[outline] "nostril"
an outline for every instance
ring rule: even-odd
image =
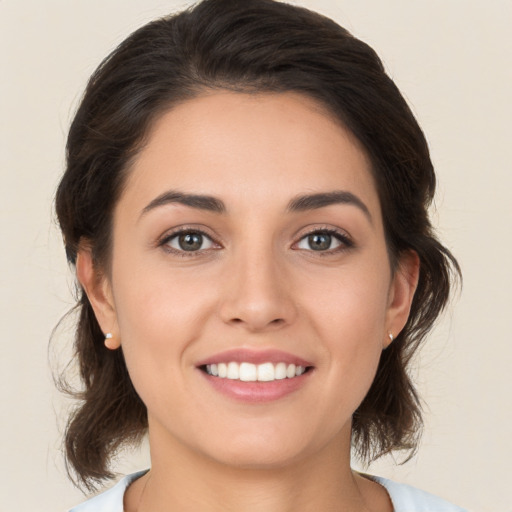
[[[228,322],[231,326],[240,327],[245,327],[250,331],[254,331],[254,332],[267,329],[277,329],[283,327],[288,322],[283,318],[275,318],[271,320],[268,320],[264,318],[256,318],[252,317],[246,319],[238,317],[232,317]]]

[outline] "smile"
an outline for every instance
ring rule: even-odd
[[[260,364],[255,364],[247,362],[232,362],[225,363],[208,364],[203,367],[207,374],[223,379],[233,380],[237,380],[245,382],[271,382],[276,380],[291,379],[299,376],[305,373],[307,369],[303,366],[281,362],[275,363],[267,362]]]
[[[196,363],[196,367],[209,385],[223,395],[240,402],[261,404],[278,400],[297,392],[307,386],[315,372],[315,367],[314,363],[295,354],[280,350],[272,349],[262,349],[256,350],[241,347],[213,354]]]

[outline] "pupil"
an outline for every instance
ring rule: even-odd
[[[331,235],[327,234],[313,234],[308,237],[309,244],[312,249],[316,251],[329,249],[331,242]]]
[[[202,244],[202,235],[195,233],[184,234],[179,236],[179,242],[180,248],[186,251],[192,251],[200,249]]]

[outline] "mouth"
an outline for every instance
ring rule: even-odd
[[[260,364],[256,364],[248,362],[240,362],[232,361],[202,365],[200,369],[209,375],[221,379],[236,380],[244,382],[272,382],[277,380],[292,379],[298,377],[311,370],[311,366],[296,365],[292,363],[288,364],[284,362],[273,363],[267,362]]]
[[[293,354],[274,349],[260,350],[237,348],[219,353],[199,362],[196,367],[212,387],[223,395],[235,400],[250,403],[262,403],[281,399],[298,391],[307,385],[315,367],[308,361]]]

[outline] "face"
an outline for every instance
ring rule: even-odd
[[[148,408],[151,440],[232,465],[269,467],[312,457],[334,446],[349,446],[351,417],[369,389],[383,348],[389,343],[388,332],[397,333],[405,323],[414,288],[401,272],[391,273],[378,197],[366,155],[352,135],[311,100],[293,93],[248,95],[229,92],[212,92],[175,107],[156,122],[146,144],[134,163],[114,213],[112,271],[104,283],[105,296],[92,299],[101,326],[120,340],[133,385]]]

